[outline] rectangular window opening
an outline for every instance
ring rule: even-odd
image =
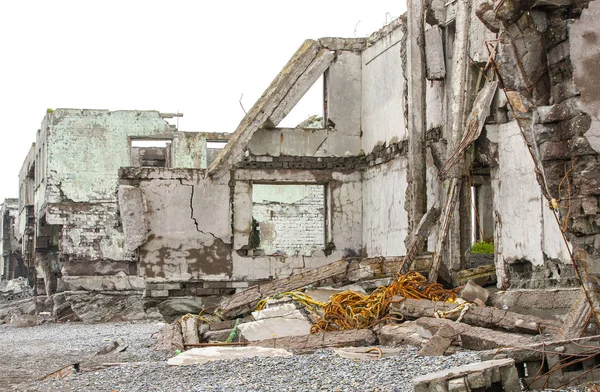
[[[171,167],[171,150],[172,140],[146,139],[131,139],[131,156],[132,166],[141,167]]]
[[[252,190],[252,229],[250,241],[250,248],[262,251],[266,255],[293,256],[311,256],[316,252],[324,250],[326,239],[326,185],[292,184],[288,185],[254,184]]]

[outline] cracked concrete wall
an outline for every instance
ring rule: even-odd
[[[408,214],[405,208],[405,192],[407,185],[406,177],[407,173],[407,160],[404,156],[383,164],[369,168],[364,172],[363,193],[363,242],[367,256],[398,256],[406,254],[405,239],[408,234]]]
[[[216,183],[203,178],[203,172],[198,170],[188,171],[171,171],[166,169],[162,171],[162,178],[143,178],[138,185],[143,194],[147,208],[145,219],[148,230],[148,240],[140,248],[140,274],[148,279],[186,280],[195,279],[218,280],[228,280],[231,275],[232,266],[231,251],[231,231],[230,190],[227,176]]]
[[[405,120],[403,67],[401,54],[402,50],[403,30],[399,24],[391,32],[376,41],[362,52],[362,111],[361,115],[362,133],[362,149],[368,155],[375,146],[384,144],[388,145],[407,138],[407,134]]]

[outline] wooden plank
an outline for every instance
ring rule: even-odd
[[[361,329],[359,330],[348,330],[333,332],[323,332],[302,336],[297,336],[269,339],[261,341],[251,342],[250,345],[255,346],[275,348],[281,348],[293,350],[307,350],[330,347],[359,346],[369,346],[376,342],[375,335],[370,329]]]
[[[253,286],[248,289],[223,299],[220,303],[218,312],[222,318],[232,318],[253,311],[256,305],[260,300],[276,294],[301,288],[310,284],[314,284],[327,279],[335,277],[345,279],[349,263],[345,260],[340,260],[314,269],[308,270],[292,276],[266,283]]]
[[[463,315],[462,322],[472,325],[488,328],[501,328],[509,331],[535,334],[547,332],[554,332],[560,328],[561,323],[555,320],[548,320],[533,316],[520,314],[491,307],[484,307],[472,306]],[[436,312],[447,312],[453,310],[459,306],[458,304],[411,299],[397,296],[393,300],[391,308],[393,312],[399,313],[408,318],[413,319],[417,319],[423,317],[436,317]],[[455,312],[447,315],[447,319],[456,320],[462,312]]]
[[[428,280],[431,282],[437,282],[441,265],[444,246],[452,217],[456,202],[458,198],[458,186],[460,182],[457,178],[453,178],[448,185],[448,186],[442,219],[439,230],[434,252],[431,269],[429,273]]]

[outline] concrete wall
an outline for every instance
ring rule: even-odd
[[[405,202],[407,163],[406,158],[402,157],[387,163],[367,169],[364,174],[363,193],[363,243],[368,256],[398,256],[406,254],[404,241],[408,232],[408,217],[405,208]]]
[[[125,231],[141,225],[147,228],[147,237],[140,241],[140,274],[150,281],[225,280],[253,281],[286,276],[305,268],[313,268],[339,259],[349,250],[356,252],[360,251],[362,226],[362,190],[360,173],[346,174],[324,170],[311,172],[298,170],[236,170],[234,179],[228,177],[217,179],[205,178],[203,170],[164,169],[160,168],[122,168],[121,173],[121,189],[141,188],[143,196],[137,204],[130,199],[126,204],[122,197],[120,207]],[[313,184],[325,187],[327,206],[320,212],[328,244],[321,244],[311,249],[310,255],[301,255],[286,257],[272,257],[253,254],[250,245],[253,205],[252,182],[267,184]],[[137,218],[139,214],[144,217],[143,223]]]
[[[379,39],[363,51],[362,58],[362,130],[363,134],[362,141],[362,148],[366,154],[370,153],[377,144],[389,144],[407,138],[404,114],[404,83],[401,53],[403,49],[402,40],[404,34],[400,25],[390,33]]]
[[[563,241],[558,224],[552,214],[537,182],[533,162],[516,122],[512,121],[498,126],[487,125],[488,136],[498,142],[498,167],[492,170],[492,183],[494,202],[495,220],[500,223],[496,225],[498,231],[495,235],[497,255],[508,264],[524,262],[530,262],[534,267],[543,265],[547,259],[558,259],[565,263],[569,263],[569,256],[568,251]]]
[[[357,172],[350,174],[326,170],[248,170],[244,169],[235,171],[235,184],[233,198],[233,240],[233,278],[237,280],[253,280],[284,277],[306,268],[313,268],[341,259],[346,252],[359,252],[362,247],[362,193],[361,174]],[[314,250],[310,256],[280,257],[256,256],[253,251],[248,252],[251,236],[252,214],[252,183],[275,184],[321,184],[327,186],[325,227],[327,243],[325,249]]]
[[[135,215],[128,215],[130,211],[144,216],[144,221],[147,228],[147,241],[140,246],[140,274],[146,278],[175,280],[206,279],[211,280],[228,279],[231,275],[231,216],[228,177],[218,182],[211,182],[203,178],[203,171],[199,170],[136,168],[128,168],[127,178],[136,178],[143,195],[143,205],[128,204],[127,206],[121,204],[122,213],[136,219]]]

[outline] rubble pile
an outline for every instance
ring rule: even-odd
[[[33,296],[33,289],[29,286],[27,278],[21,277],[14,279],[10,280],[6,280],[0,281],[0,304],[6,303],[11,301],[28,298]]]
[[[563,324],[559,320],[515,312],[490,306],[493,301],[488,290],[469,280],[466,285],[448,289],[437,283],[431,283],[420,273],[399,274],[389,285],[377,288],[369,293],[361,289],[362,281],[351,264],[343,261],[347,268],[344,276],[339,262],[303,273],[314,278],[309,283],[305,277],[291,277],[252,287],[223,299],[218,307],[204,310],[198,315],[187,314],[173,323],[162,326],[157,347],[176,353],[194,351],[172,364],[204,363],[215,355],[226,358],[254,356],[259,350],[248,350],[247,346],[274,349],[284,351],[264,352],[266,356],[313,352],[319,349],[349,347],[339,355],[363,357],[382,357],[385,349],[404,345],[416,346],[418,357],[444,357],[465,350],[482,351],[487,361],[416,379],[415,388],[425,391],[457,384],[466,388],[504,386],[505,390],[526,381],[533,385],[577,384],[577,380],[569,381],[563,372],[574,362],[561,357],[553,360],[561,369],[548,368],[537,348],[542,341],[551,341]],[[573,344],[567,352],[569,356],[583,355],[590,364],[600,352],[597,340],[588,338],[586,349],[575,350]],[[338,287],[322,287],[318,283],[330,280],[332,276],[336,277]],[[588,371],[579,377],[584,380],[593,379],[592,365],[585,365]],[[273,287],[282,287],[285,291],[273,295]],[[343,287],[353,281],[355,290]],[[524,356],[530,349],[535,355]],[[269,293],[261,299],[258,293]],[[293,282],[303,282],[296,288]],[[527,367],[526,372],[516,370]]]

